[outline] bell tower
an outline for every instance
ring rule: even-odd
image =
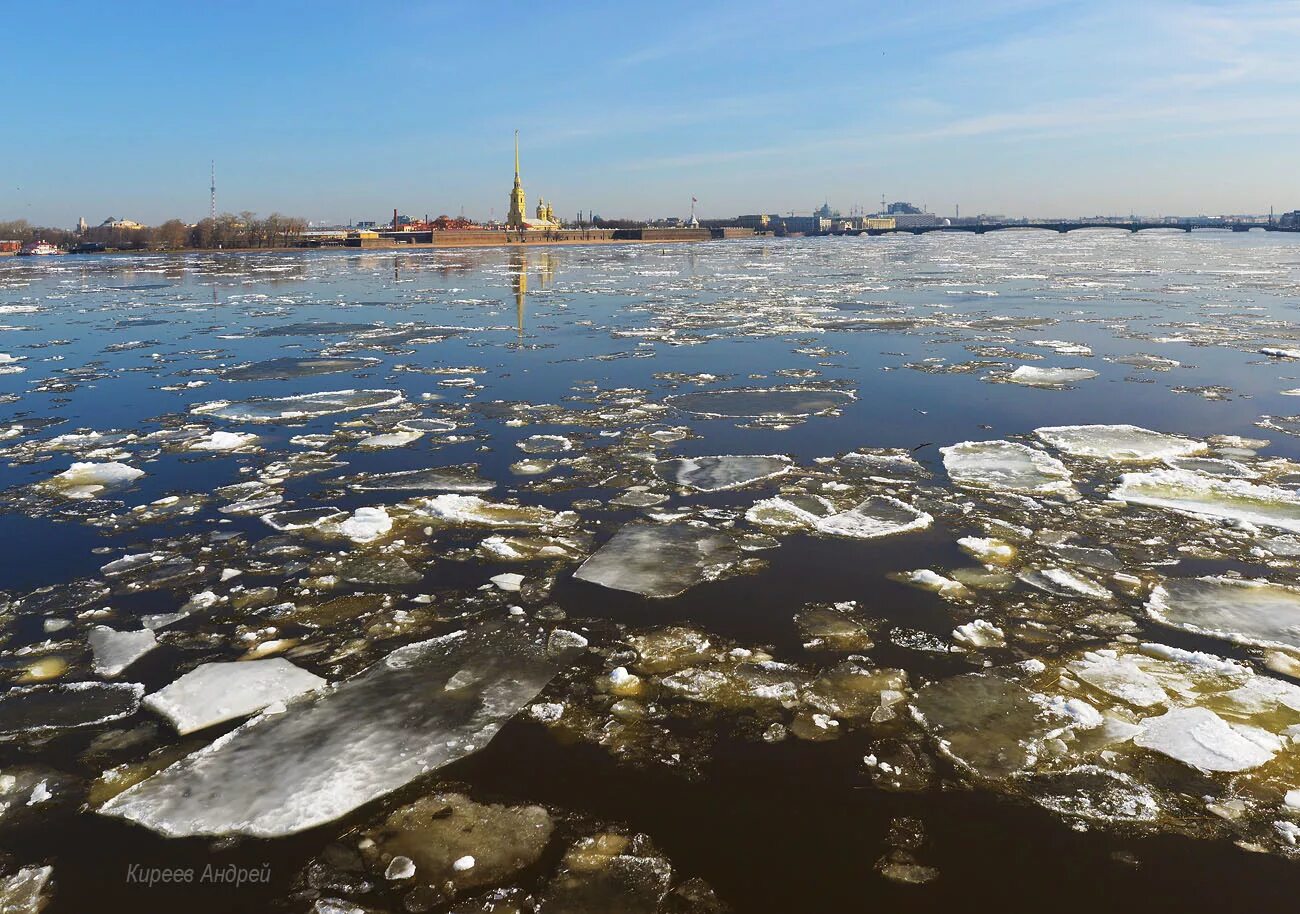
[[[519,160],[519,132],[515,130],[515,168],[513,189],[510,194],[510,201],[507,220],[508,228],[522,229],[526,228],[526,198],[521,182]]]

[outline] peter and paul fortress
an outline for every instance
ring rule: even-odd
[[[539,196],[534,218],[527,217],[526,196],[522,185],[519,160],[519,133],[515,130],[515,164],[514,183],[510,195],[510,201],[507,219],[507,228],[514,230],[551,230],[560,228],[560,223],[555,217],[551,203],[544,202]]]

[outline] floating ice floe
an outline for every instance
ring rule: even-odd
[[[476,493],[489,491],[495,487],[495,483],[477,476],[474,467],[440,467],[358,476],[350,480],[351,487],[360,491],[372,491],[405,490],[418,491],[427,490],[463,493]]]
[[[1157,621],[1198,633],[1239,643],[1269,647],[1300,648],[1300,590],[1260,580],[1243,580],[1220,577],[1170,578],[1155,587],[1146,605],[1147,613]]]
[[[635,521],[624,526],[574,573],[575,578],[618,590],[628,591],[655,598],[675,597],[700,582],[712,579],[739,561],[740,553],[729,535],[710,528],[679,523],[659,524]]]
[[[1105,588],[1080,574],[1065,568],[1047,568],[1022,571],[1019,575],[1020,580],[1041,590],[1063,596],[1082,596],[1090,599],[1103,600],[1112,600],[1112,594]]]
[[[220,431],[216,431],[188,443],[187,450],[230,451],[236,450],[254,444],[258,439],[257,434]]]
[[[766,455],[744,456],[715,456],[675,458],[658,461],[654,467],[655,473],[667,482],[701,491],[720,491],[738,488],[762,480],[773,478],[789,471],[791,459],[780,455],[770,456]]]
[[[730,389],[694,392],[669,396],[665,401],[677,408],[697,415],[730,418],[799,418],[827,412],[844,406],[856,399],[855,393],[840,390],[797,387],[760,389]]]
[[[78,682],[78,683],[16,687],[0,695],[0,735],[43,733],[100,724],[130,716],[138,710],[140,699],[144,692],[143,686],[133,683],[112,683]]]
[[[1070,473],[1060,461],[1043,452],[1015,442],[993,440],[981,442],[963,442],[941,449],[945,468],[952,481],[959,486],[1046,495],[1074,494]]]
[[[244,401],[215,401],[190,407],[192,413],[237,421],[270,422],[306,419],[343,412],[392,406],[404,400],[401,390],[345,390],[314,393],[275,398],[256,398]]]
[[[535,454],[559,453],[572,450],[574,446],[570,438],[558,435],[534,435],[516,443],[517,447],[526,453]]]
[[[356,509],[349,518],[338,523],[337,529],[339,533],[357,543],[368,543],[378,539],[390,532],[393,526],[393,521],[384,507],[364,507]]]
[[[391,432],[371,435],[356,441],[356,446],[360,448],[382,448],[401,447],[418,440],[424,436],[424,432],[416,430],[398,430]]]
[[[495,527],[524,527],[571,526],[576,522],[576,516],[571,512],[555,512],[539,506],[524,506],[490,502],[474,495],[462,495],[453,493],[417,500],[414,505],[417,514],[425,519],[450,524],[460,524]]]
[[[45,909],[52,896],[49,883],[53,873],[53,866],[24,866],[10,874],[0,876],[0,910],[5,914],[38,914]]]
[[[1034,435],[1049,445],[1072,456],[1101,459],[1117,462],[1154,462],[1204,453],[1207,449],[1204,443],[1179,436],[1165,434],[1132,425],[1080,425],[1076,426],[1042,427],[1035,430]]]
[[[422,798],[393,812],[379,826],[362,834],[362,857],[373,870],[393,871],[393,863],[400,861],[400,871],[387,877],[412,879],[428,888],[430,896],[446,899],[477,888],[506,884],[523,870],[536,864],[548,847],[556,826],[550,813],[542,806],[510,806],[478,803],[463,794],[439,792]]]
[[[1259,351],[1260,353],[1274,358],[1291,359],[1300,359],[1300,350],[1274,347],[1262,347]]]
[[[1146,718],[1142,723],[1142,730],[1133,737],[1135,745],[1154,750],[1202,771],[1238,772],[1256,768],[1270,760],[1283,745],[1282,740],[1264,730],[1231,725],[1208,707],[1173,708],[1161,716]]]
[[[1134,504],[1155,506],[1201,516],[1274,527],[1300,533],[1300,495],[1290,489],[1252,483],[1238,479],[1215,478],[1179,469],[1163,469],[1143,473],[1125,474],[1110,494],[1111,499]]]
[[[253,714],[267,707],[325,687],[325,680],[296,666],[281,657],[249,661],[202,664],[160,690],[145,697],[144,705],[169,720],[181,735]]]
[[[1021,365],[1005,377],[1010,382],[1022,385],[1045,388],[1063,388],[1080,381],[1096,378],[1099,374],[1096,370],[1084,368],[1042,367]]]
[[[933,517],[912,507],[897,499],[886,496],[872,496],[850,509],[837,512],[829,502],[817,496],[779,496],[758,502],[746,512],[746,519],[753,523],[780,529],[800,529],[849,538],[869,539],[926,529],[933,523]]]
[[[69,499],[86,499],[95,497],[108,490],[123,487],[145,475],[144,471],[116,461],[102,463],[88,462],[74,462],[69,469],[40,484]]]
[[[519,624],[463,631],[402,647],[358,676],[321,693],[293,701],[283,713],[262,714],[199,751],[110,799],[98,811],[132,821],[173,837],[238,834],[272,838],[293,834],[334,820],[428,772],[482,749],[505,723],[537,696],[571,654],[547,655],[541,635]]]
[[[106,626],[96,625],[89,631],[88,640],[93,652],[93,669],[99,675],[111,678],[116,676],[137,660],[155,648],[158,643],[153,630],[147,628],[131,632],[120,632]]]
[[[366,369],[382,363],[379,358],[304,358],[282,357],[223,370],[220,374],[223,379],[231,381],[251,381],[287,379]]]

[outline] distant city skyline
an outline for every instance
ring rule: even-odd
[[[306,7],[237,1],[218,5],[139,3],[126,15],[111,5],[69,2],[52,28],[47,8],[22,5],[6,11],[11,74],[0,138],[9,153],[0,167],[0,219],[70,227],[110,216],[155,224],[172,217],[195,221],[209,214],[209,162],[216,159],[218,210],[279,212],[323,223],[383,219],[396,206],[402,213],[505,218],[513,172],[513,130],[521,131],[523,180],[530,208],[543,195],[562,219],[593,211],[607,217],[687,216],[694,196],[700,218],[810,211],[824,201],[843,211],[907,199],[941,215],[991,213],[1025,216],[1279,212],[1300,207],[1300,175],[1293,163],[1300,127],[1299,0],[1226,2],[1007,0],[979,3],[736,2],[631,4],[413,3],[380,8],[323,0]]]

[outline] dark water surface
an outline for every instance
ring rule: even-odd
[[[0,259],[0,371],[0,559],[0,689],[21,698],[37,683],[131,682],[152,694],[201,664],[278,656],[333,683],[349,680],[402,646],[503,621],[579,632],[591,643],[481,749],[328,823],[286,837],[170,837],[94,810],[113,793],[100,774],[114,768],[133,783],[236,728],[240,717],[183,736],[151,709],[75,728],[79,699],[60,694],[49,729],[34,729],[1,697],[0,873],[52,864],[50,912],[377,910],[654,910],[715,911],[681,887],[697,876],[733,911],[1048,909],[1248,910],[1289,905],[1299,892],[1300,762],[1300,520],[1299,403],[1300,361],[1262,350],[1300,350],[1300,235],[1085,232],[751,241],[522,251],[338,252]],[[448,789],[484,802],[545,805],[557,825],[545,849],[497,881],[447,897],[383,875],[386,856],[339,865],[394,809]],[[711,535],[727,547],[679,596],[657,599],[572,577],[582,560],[632,520]],[[1151,612],[1163,581],[1200,575],[1264,581],[1281,638],[1215,628],[1212,606],[1192,606],[1193,623],[1162,626]],[[672,877],[656,890],[601,888],[581,904],[559,888],[573,842],[601,833],[649,836],[642,854],[671,860]],[[1069,471],[1069,490],[1007,491],[949,478],[940,447],[1014,440]],[[1124,424],[1181,437],[1212,465],[1088,456],[1032,435],[1040,427]],[[355,487],[358,476],[446,466],[496,486],[462,496],[546,510],[489,525],[455,514],[456,493]],[[657,458],[784,454],[790,472],[717,492],[670,485],[652,471]],[[113,677],[92,665],[92,627],[129,632],[188,605],[190,615],[155,629],[158,646]],[[208,864],[266,868],[269,885],[140,886],[127,877],[130,866],[201,868]],[[1209,707],[1225,727],[1192,732],[1219,762],[1147,739],[1156,715]],[[1168,694],[1145,705],[1095,685],[1084,668],[1113,657],[1140,665]],[[1232,499],[1217,488],[1193,510],[1110,497],[1122,487],[1215,486],[1213,471],[1242,476]],[[636,637],[689,626],[711,642],[697,659],[656,671]],[[925,705],[928,684],[990,675],[1016,694],[994,710],[959,695],[941,709]],[[905,531],[817,524],[881,497],[926,520]],[[243,401],[352,390],[395,392],[327,415],[293,415],[294,404]],[[878,671],[901,671],[898,688],[837,691],[828,675],[852,667],[863,683]],[[1096,372],[1048,387],[1017,383],[1021,366]],[[273,529],[277,511],[338,509],[314,529]],[[221,788],[233,807],[265,787],[254,769]],[[827,610],[852,636],[809,631],[809,608]],[[1013,557],[993,560],[958,539],[1004,541]],[[370,521],[377,506],[391,525],[370,538],[342,521]],[[999,632],[985,644],[957,634],[978,620]],[[505,571],[524,576],[518,593],[489,583]],[[641,690],[615,688],[622,667],[641,677]],[[392,765],[383,740],[373,744],[375,769]],[[932,570],[948,589],[907,578]],[[123,573],[110,561],[149,554]],[[428,696],[392,694],[415,709]]]

